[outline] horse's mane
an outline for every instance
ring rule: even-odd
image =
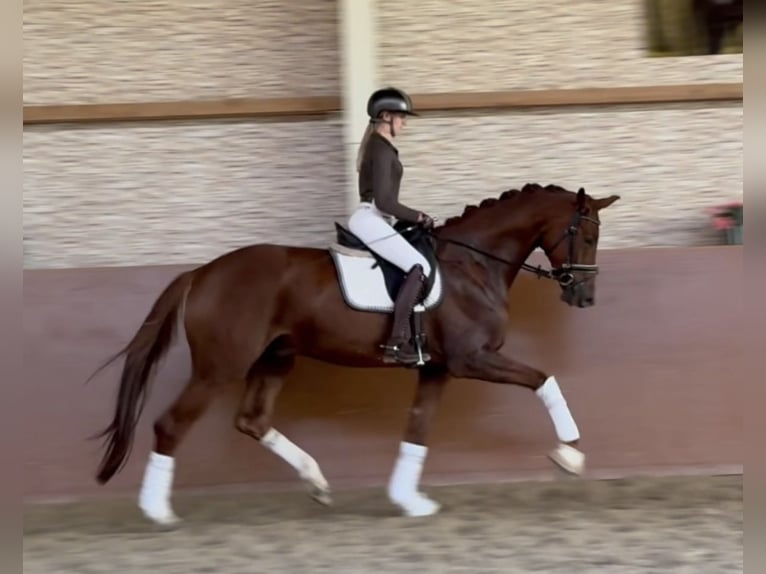
[[[523,186],[521,190],[515,189],[510,189],[501,193],[499,197],[489,197],[484,199],[477,205],[472,204],[466,206],[461,214],[447,218],[442,225],[443,228],[464,221],[469,217],[479,212],[492,207],[501,202],[507,202],[516,201],[541,193],[572,193],[567,190],[559,186],[552,184],[542,186],[536,183],[528,183]]]

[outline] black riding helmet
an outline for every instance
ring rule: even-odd
[[[405,92],[393,87],[389,87],[377,90],[369,97],[367,107],[367,112],[371,120],[378,120],[380,115],[386,111],[403,113],[408,115],[417,116],[418,114],[414,112],[414,108],[410,96]]]

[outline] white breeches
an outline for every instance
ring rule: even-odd
[[[385,215],[373,205],[362,202],[351,216],[349,220],[349,229],[373,251],[407,273],[415,264],[420,264],[426,276],[430,274],[431,268],[425,257],[421,254],[400,235],[386,219]]]

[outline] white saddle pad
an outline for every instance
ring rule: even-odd
[[[372,255],[367,252],[347,248],[336,243],[328,247],[335,264],[342,293],[347,304],[354,309],[366,311],[393,312],[394,308],[394,302],[391,298],[386,287],[383,273],[379,266],[372,267],[377,263]],[[437,267],[433,286],[428,296],[423,303],[415,306],[415,312],[421,312],[436,306],[441,302],[442,292],[442,278]]]

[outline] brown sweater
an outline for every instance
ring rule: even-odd
[[[398,156],[398,151],[391,142],[377,132],[373,132],[369,138],[364,153],[359,173],[359,191],[361,202],[373,202],[379,210],[399,220],[416,223],[420,212],[409,208],[399,203],[398,199],[403,171],[403,167]]]

